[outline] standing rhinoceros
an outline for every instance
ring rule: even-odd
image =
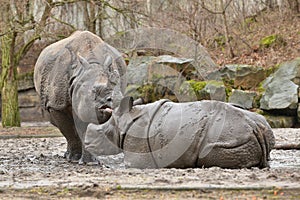
[[[77,31],[69,37],[48,46],[41,53],[35,65],[34,78],[35,86],[36,90],[40,97],[42,106],[50,115],[50,120],[52,124],[58,127],[67,140],[67,151],[65,155],[67,159],[71,161],[90,162],[93,160],[91,155],[85,151],[83,140],[87,125],[90,123],[101,124],[108,120],[111,115],[111,108],[118,106],[123,94],[126,85],[124,77],[126,66],[120,53],[114,48],[105,43],[101,38],[87,31]]]
[[[269,154],[275,143],[273,133],[270,127],[264,118],[259,115],[233,106],[227,103],[215,101],[203,101],[184,103],[174,103],[167,100],[162,100],[149,104],[136,106],[132,107],[132,98],[126,97],[121,101],[119,108],[113,112],[112,117],[105,123],[101,125],[90,124],[87,129],[85,140],[86,149],[96,156],[107,154],[115,154],[124,151],[124,159],[126,167],[145,168],[176,167],[176,168],[205,167],[217,166],[225,168],[241,168],[258,167],[262,168],[268,166]]]

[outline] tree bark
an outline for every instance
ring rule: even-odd
[[[223,20],[224,31],[225,35],[225,39],[227,47],[227,55],[231,58],[233,58],[235,56],[233,50],[230,40],[230,38],[228,24],[226,13],[227,6],[230,4],[228,3],[229,4],[225,6],[223,0],[221,0],[221,6],[223,10],[222,14]]]
[[[300,12],[299,7],[300,9],[300,4],[298,0],[288,0],[288,3],[290,8],[293,13],[298,14]]]
[[[10,34],[5,35],[1,37],[2,59],[2,63],[1,84],[2,92],[1,90],[2,106],[2,127],[11,127],[20,126],[20,117],[18,103],[18,93],[17,72],[17,68],[14,56],[15,54],[15,42],[17,34],[15,31]]]

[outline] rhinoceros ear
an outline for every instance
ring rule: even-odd
[[[114,70],[113,65],[113,61],[111,56],[110,55],[106,55],[104,62],[104,67],[105,67],[104,69],[107,75],[108,79],[107,87],[113,89],[113,87],[117,85],[119,82],[120,77],[118,71],[116,70]]]
[[[109,55],[107,55],[104,62],[104,66],[107,67],[109,72],[112,72],[113,71],[112,64],[112,57]]]
[[[89,68],[90,64],[89,63],[86,59],[79,55],[77,55],[78,57],[78,59],[80,63],[83,67],[85,69]]]
[[[129,112],[132,109],[133,105],[133,98],[128,96],[126,97],[125,97],[121,100],[120,105],[118,109],[118,113],[119,115],[125,113]]]

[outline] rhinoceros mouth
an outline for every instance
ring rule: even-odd
[[[100,124],[105,123],[112,115],[113,110],[112,109],[110,106],[106,105],[101,105],[103,106],[96,107],[97,118],[99,123]]]
[[[106,105],[103,105],[97,108],[99,109],[97,110],[111,113],[113,112],[113,110],[110,106]]]

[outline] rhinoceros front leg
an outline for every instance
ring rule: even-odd
[[[74,120],[77,134],[79,137],[81,142],[82,152],[81,158],[79,160],[79,164],[96,165],[98,164],[98,162],[96,158],[88,151],[86,149],[84,144],[85,134],[86,136],[87,127],[89,123],[81,121],[78,117],[77,118],[74,112],[73,114]]]
[[[50,122],[59,129],[66,139],[67,141],[67,150],[65,153],[65,157],[66,157],[68,161],[77,161],[81,158],[82,152],[82,146],[81,141],[77,133],[72,115],[65,111],[58,111],[50,108],[49,110],[50,118]]]

